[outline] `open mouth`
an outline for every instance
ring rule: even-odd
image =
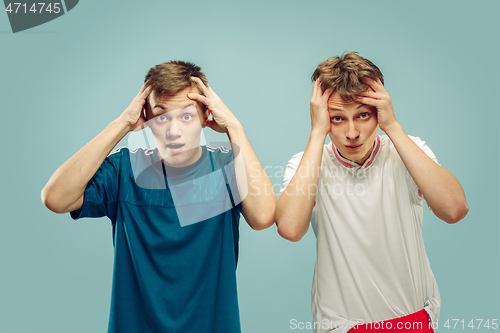
[[[173,154],[177,154],[181,152],[183,147],[184,147],[184,144],[176,143],[172,143],[170,144],[166,144],[166,146],[170,151]]]

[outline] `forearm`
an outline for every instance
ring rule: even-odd
[[[83,203],[83,194],[87,184],[116,144],[129,132],[129,125],[125,122],[118,118],[111,123],[100,133],[71,157],[55,171],[42,191],[42,201],[47,208],[58,213],[64,213],[81,207]]]
[[[274,223],[274,216],[276,205],[276,196],[272,184],[253,150],[241,124],[237,123],[235,125],[228,127],[228,136],[233,147],[233,154],[239,153],[234,158],[236,176],[238,187],[242,200],[242,211],[247,222],[253,229],[258,230],[267,228]]]
[[[300,163],[292,179],[279,198],[277,205],[275,218],[279,233],[282,237],[291,241],[298,241],[305,235],[308,229],[313,207],[314,207],[318,183],[325,136],[311,132],[308,144],[305,150]]]
[[[405,133],[400,125],[398,124],[386,131],[411,176],[424,196],[426,201],[433,211],[436,216],[449,223],[455,223],[467,215],[468,209],[464,192],[458,180],[448,171],[436,163],[421,150]]]

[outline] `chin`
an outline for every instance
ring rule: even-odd
[[[341,152],[341,153],[345,158],[350,160],[356,163],[361,164],[360,162],[366,154],[368,152],[353,152],[347,151],[345,152]]]
[[[175,167],[182,167],[187,166],[192,164],[197,161],[189,162],[192,159],[193,155],[186,156],[188,155],[184,153],[179,153],[179,154],[167,156],[168,157],[163,160],[169,165]]]

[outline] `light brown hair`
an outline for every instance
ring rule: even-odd
[[[154,93],[155,99],[159,100],[161,97],[172,96],[177,94],[183,90],[190,87],[198,87],[191,79],[192,76],[200,78],[206,86],[208,84],[207,79],[199,66],[189,62],[179,61],[170,61],[162,63],[151,68],[148,72],[145,78],[145,82],[147,86],[151,86]],[[198,93],[204,95],[198,88]],[[203,106],[203,111],[205,112],[205,106]]]
[[[358,55],[357,52],[346,52],[340,57],[336,56],[322,62],[318,65],[311,78],[313,82],[319,78],[323,92],[329,88],[333,88],[340,96],[344,101],[353,101],[352,96],[369,89],[369,87],[359,79],[366,77],[374,79],[379,78],[383,85],[384,83],[383,76],[379,68],[369,60]]]

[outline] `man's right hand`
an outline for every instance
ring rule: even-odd
[[[118,118],[128,124],[129,128],[129,131],[134,131],[143,129],[146,121],[143,111],[146,103],[146,99],[149,95],[151,91],[151,86],[146,86],[146,82],[141,88],[138,94],[134,98],[130,104],[125,110]]]
[[[312,95],[310,103],[310,109],[312,132],[318,133],[325,137],[329,133],[330,129],[330,120],[327,105],[328,100],[333,91],[333,88],[326,89],[323,93],[321,87],[321,83],[318,78],[314,83],[312,91]]]

